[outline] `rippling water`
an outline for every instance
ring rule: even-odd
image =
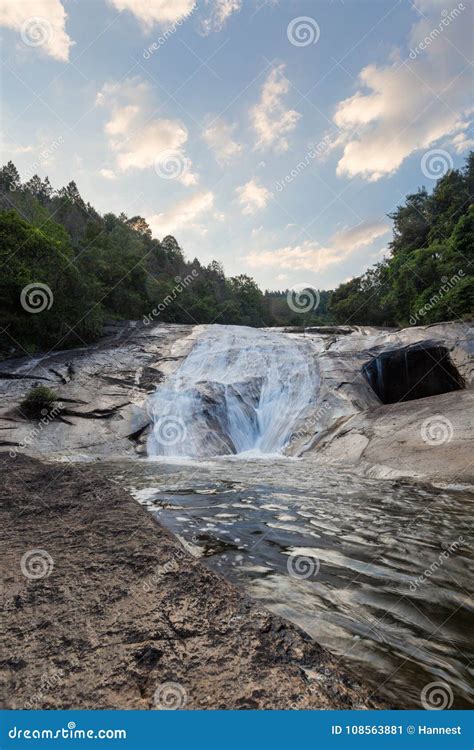
[[[102,471],[130,490],[166,526],[190,544],[208,566],[224,575],[273,611],[298,624],[397,707],[420,707],[420,692],[426,684],[441,680],[451,687],[454,708],[468,707],[473,700],[472,681],[474,652],[470,642],[473,629],[473,601],[469,594],[473,565],[469,552],[474,495],[465,490],[443,490],[401,481],[370,480],[337,471],[317,471],[308,459],[298,461],[284,458],[253,460],[224,458],[198,463],[174,464],[151,461],[102,464]]]

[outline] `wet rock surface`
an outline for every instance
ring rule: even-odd
[[[19,454],[15,459],[6,454],[1,457],[1,529],[4,588],[0,668],[1,704],[8,708],[130,708],[237,708],[246,709],[371,708],[383,707],[371,691],[340,667],[339,662],[296,627],[257,607],[219,576],[205,568],[124,491],[96,474],[85,464],[47,464]]]
[[[183,325],[168,325],[146,326],[138,322],[110,324],[106,336],[96,344],[83,348],[0,361],[0,391],[2,407],[0,411],[0,449],[19,449],[34,455],[101,457],[113,455],[132,456],[143,453],[150,419],[145,408],[146,397],[154,391],[157,385],[179,362],[182,355],[174,350],[175,344],[186,340],[194,327]],[[30,389],[39,383],[53,389],[62,405],[59,417],[43,425],[24,418],[19,409],[21,401]]]

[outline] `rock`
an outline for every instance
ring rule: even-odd
[[[96,475],[89,466],[49,464],[21,455],[14,457],[0,455],[3,482],[0,489],[2,514],[0,537],[4,547],[4,593],[2,627],[3,656],[0,662],[0,693],[2,708],[73,709],[148,709],[170,707],[197,709],[260,709],[385,707],[369,689],[339,666],[339,662],[295,626],[253,604],[228,583],[202,565],[121,488]]]
[[[183,325],[172,325],[148,327],[140,323],[115,323],[106,327],[107,335],[95,345],[78,349],[14,359],[0,362],[0,393],[4,407],[0,413],[0,447],[20,449],[37,456],[46,455],[60,458],[64,455],[94,457],[133,456],[143,453],[149,416],[144,406],[147,397],[169,370],[178,365],[183,355],[178,350],[174,356],[173,348],[181,339],[185,342],[194,327]],[[57,393],[62,406],[57,419],[40,424],[22,419],[17,410],[17,406],[36,381],[46,384]],[[180,348],[185,354],[186,346]]]
[[[474,483],[474,474],[471,466],[473,409],[472,376],[473,370],[474,332],[471,325],[460,323],[441,323],[436,325],[398,330],[358,328],[349,336],[338,337],[321,335],[310,336],[320,368],[321,388],[318,403],[292,441],[289,451],[292,455],[305,455],[305,461],[349,467],[356,472],[376,477],[409,477],[429,481],[434,478],[438,481]],[[446,390],[452,389],[453,376],[464,389],[384,406],[363,372],[375,359],[398,352],[429,350],[446,351],[455,371],[443,372],[449,380]],[[431,380],[430,386],[435,392],[436,384]],[[439,433],[437,440],[429,435]]]

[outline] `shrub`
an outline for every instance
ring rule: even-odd
[[[41,384],[32,388],[21,402],[20,407],[21,412],[28,418],[38,419],[50,415],[58,398],[54,391]]]

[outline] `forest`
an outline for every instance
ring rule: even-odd
[[[53,348],[61,349],[90,343],[100,337],[105,321],[125,319],[179,323],[212,323],[263,326],[342,324],[388,326],[416,325],[470,317],[474,309],[474,278],[472,272],[474,224],[473,188],[474,182],[474,156],[472,152],[463,169],[450,171],[438,181],[430,195],[422,186],[390,215],[394,226],[389,258],[334,290],[319,290],[319,306],[302,315],[287,304],[288,291],[262,291],[246,273],[227,278],[220,262],[214,261],[204,267],[197,258],[187,261],[175,237],[154,238],[144,217],[108,214],[102,216],[82,198],[74,180],[59,190],[36,174],[24,184],[11,160],[0,171],[0,257],[2,272],[0,279],[0,350],[3,355]],[[46,286],[52,295],[41,315],[32,315],[27,306],[20,303],[26,287],[36,284]]]

